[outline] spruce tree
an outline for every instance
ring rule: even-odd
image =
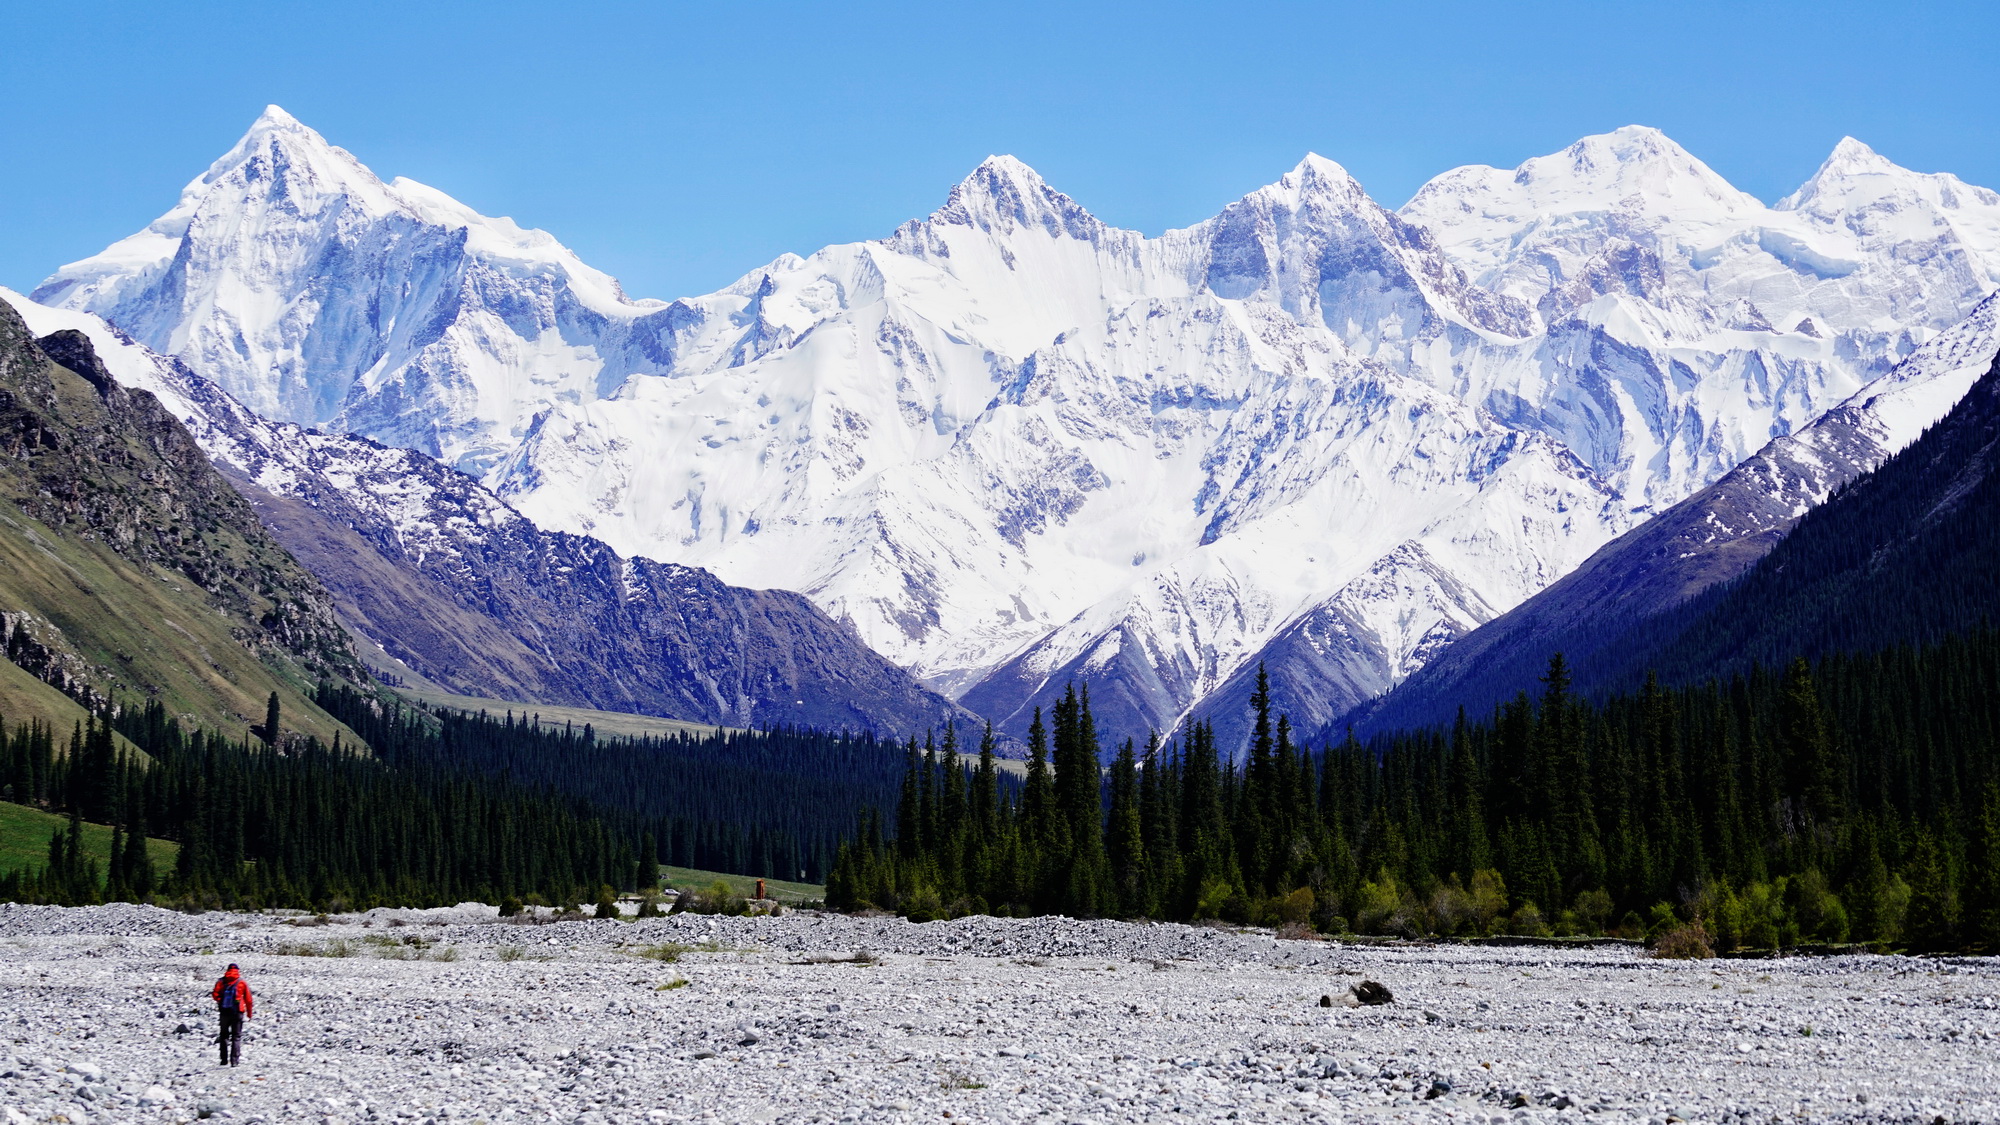
[[[1842,808],[1833,766],[1830,738],[1809,665],[1802,658],[1793,660],[1785,671],[1779,706],[1779,739],[1789,791],[1804,824],[1827,824],[1838,818]]]
[[[1920,831],[1911,859],[1908,877],[1910,896],[1904,928],[1904,938],[1912,950],[1923,952],[1946,952],[1958,948],[1960,914],[1957,890],[1947,855],[1932,832]]]
[[[651,830],[642,834],[640,841],[634,879],[635,888],[642,893],[657,893],[660,883],[660,868],[655,837]]]
[[[1987,953],[2000,952],[2000,783],[1988,782],[1983,791],[1967,867],[1970,878],[1966,896],[1965,930],[1970,942]]]
[[[1138,765],[1133,743],[1129,737],[1121,746],[1111,771],[1110,802],[1106,840],[1107,858],[1117,901],[1116,908],[1123,917],[1149,916],[1153,910],[1147,879],[1148,869],[1139,799]]]

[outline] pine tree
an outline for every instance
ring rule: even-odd
[[[1971,878],[1967,891],[1966,931],[1970,942],[1988,953],[2000,951],[2000,783],[1988,782],[1984,790],[1967,867]]]
[[[1922,831],[1918,835],[1910,863],[1909,883],[1911,892],[1904,930],[1905,939],[1912,950],[1923,952],[1944,952],[1959,948],[1959,905],[1957,891],[1947,856],[1932,831]]]
[[[634,887],[642,893],[656,893],[660,885],[660,868],[656,840],[654,835],[650,830],[641,835],[634,878]]]
[[[1149,916],[1154,909],[1147,881],[1148,869],[1140,805],[1137,760],[1132,740],[1128,738],[1121,746],[1111,771],[1110,802],[1106,840],[1107,857],[1117,900],[1117,912],[1128,917]]]
[[[281,706],[278,694],[274,690],[268,697],[265,721],[260,733],[265,745],[275,745],[280,735]]]

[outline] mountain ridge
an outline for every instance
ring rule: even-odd
[[[474,245],[471,209],[454,245],[422,218],[351,224],[322,246],[403,247],[382,260],[453,280],[450,300],[383,298],[394,319],[446,325],[407,361],[373,355],[366,372],[332,362],[319,376],[341,390],[340,424],[460,464],[543,528],[596,536],[621,552],[705,567],[736,584],[800,591],[896,663],[1018,729],[1069,678],[1093,682],[1124,733],[1173,728],[1259,660],[1303,662],[1277,679],[1300,714],[1343,711],[1560,577],[1597,549],[1875,380],[2000,284],[2000,196],[1941,177],[1882,171],[1849,146],[1786,211],[1737,192],[1657,131],[1628,127],[1515,169],[1446,172],[1397,212],[1376,205],[1338,164],[1315,156],[1201,223],[1153,238],[1108,226],[1012,157],[985,160],[936,210],[881,239],[782,257],[703,297],[636,303]],[[36,293],[134,323],[160,312],[149,274],[104,262],[128,287],[82,287],[98,266],[75,264]],[[310,288],[296,270],[255,271],[255,248],[188,230],[189,292],[236,277],[281,294]],[[208,186],[195,211],[283,216],[227,175]],[[338,354],[351,332],[264,317],[287,347]],[[178,305],[169,317],[192,341],[220,321]],[[1322,641],[1279,652],[1280,637],[1316,629]]]
[[[734,588],[695,568],[619,556],[595,539],[541,531],[470,478],[413,451],[263,420],[180,362],[163,360],[86,315],[42,309],[2,289],[0,303],[17,302],[39,320],[81,325],[63,330],[82,339],[86,329],[120,363],[116,378],[170,402],[216,466],[254,506],[270,532],[326,583],[347,625],[409,670],[461,694],[651,714],[737,727],[797,725],[894,735],[974,717],[919,687],[795,593]]]
[[[9,304],[0,310],[0,614],[10,675],[0,678],[0,707],[11,719],[40,718],[62,730],[91,712],[158,701],[169,716],[217,730],[243,732],[264,717],[268,695],[279,695],[288,730],[312,734],[327,743],[346,730],[311,703],[310,691],[321,680],[356,682],[364,675],[351,641],[335,619],[329,593],[269,535],[186,432],[150,393],[118,384],[81,333],[58,330],[38,338]],[[24,671],[68,699],[64,703],[11,672]]]
[[[1586,562],[1524,603],[1475,630],[1391,691],[1341,716],[1313,716],[1331,732],[1349,725],[1368,731],[1443,725],[1461,705],[1477,715],[1533,686],[1553,652],[1563,651],[1572,666],[1597,668],[1659,620],[1748,572],[1780,544],[1798,521],[1839,489],[1877,468],[1945,419],[2000,355],[2000,294],[1995,294],[1892,371],[1796,433],[1778,438],[1715,483],[1599,550]]]

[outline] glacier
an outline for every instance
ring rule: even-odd
[[[98,314],[148,347],[180,358],[263,415],[420,451],[472,474],[541,527],[597,537],[621,553],[701,567],[736,585],[800,591],[896,663],[1014,732],[1070,678],[1091,684],[1104,727],[1121,735],[1173,728],[1261,658],[1290,661],[1321,697],[1280,702],[1335,711],[1393,687],[1465,633],[1555,582],[1604,545],[1860,391],[2000,287],[2000,196],[1945,175],[1913,173],[1846,139],[1797,192],[1770,206],[1742,193],[1658,131],[1630,126],[1509,168],[1446,171],[1396,211],[1378,205],[1340,165],[1316,155],[1202,223],[1152,237],[1106,225],[1013,157],[988,158],[937,209],[882,238],[778,258],[716,293],[672,301],[633,300],[545,233],[479,215],[423,184],[387,181],[274,106],[148,230],[50,276],[33,299]]]

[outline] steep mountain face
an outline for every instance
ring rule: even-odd
[[[336,620],[328,592],[266,533],[250,508],[213,469],[199,447],[151,394],[119,385],[84,335],[54,330],[39,339],[12,307],[0,302],[0,609],[9,661],[81,704],[134,703],[158,696],[172,713],[224,731],[262,718],[268,693],[279,691],[293,728],[331,739],[337,726],[307,702],[303,692],[321,677],[352,680],[362,673],[351,642]],[[15,717],[50,716],[49,700],[10,678],[0,688],[0,709]]]
[[[1991,628],[2000,607],[2000,519],[2000,361],[1996,361],[1948,415],[1907,449],[1806,514],[1772,551],[1735,582],[1712,588],[1680,610],[1659,617],[1600,674],[1612,685],[1637,683],[1653,667],[1669,682],[1685,682],[1709,675],[1724,676],[1793,659],[1929,644],[1979,628]]]
[[[100,313],[144,342],[222,371],[224,386],[294,422],[326,422],[461,464],[541,527],[597,537],[623,553],[701,566],[734,583],[800,591],[898,664],[1015,731],[1071,677],[1089,681],[1109,732],[1170,728],[1264,655],[1284,708],[1329,717],[1402,680],[1460,636],[1554,582],[1615,536],[1673,505],[1879,377],[2000,284],[2000,197],[1946,177],[1911,174],[1846,141],[1800,192],[1773,208],[1746,197],[1654,130],[1623,129],[1511,170],[1461,169],[1438,178],[1398,213],[1377,206],[1339,166],[1316,156],[1206,222],[1153,239],[1107,226],[1010,157],[985,161],[936,212],[882,239],[781,258],[720,292],[666,304],[630,301],[552,242],[400,180],[385,186],[346,154],[274,111],[148,231],[49,279],[37,298]]]
[[[659,350],[672,319],[664,302],[628,302],[612,279],[587,267],[545,233],[481,215],[413,180],[384,181],[273,105],[233,148],[184,189],[178,205],[144,230],[49,278],[31,296],[40,303],[96,312],[157,353],[178,356],[264,417],[343,432],[362,432],[476,472],[514,444],[539,403],[599,398],[631,372],[666,370],[669,357]]]
[[[2000,284],[2000,195],[1946,176],[1909,173],[1847,138],[1798,192],[1770,208],[1742,193],[1655,130],[1629,127],[1511,169],[1463,167],[1432,180],[1401,210],[1481,285],[1534,306],[1543,330],[1531,346],[1453,372],[1465,394],[1491,411],[1560,438],[1596,469],[1625,476],[1627,497],[1667,506],[1881,375],[1936,331],[1959,321]]]
[[[620,557],[596,539],[542,531],[472,480],[419,453],[261,419],[180,362],[161,359],[91,316],[43,308],[0,290],[36,321],[73,325],[60,334],[82,342],[88,335],[117,366],[117,378],[169,404],[288,550],[327,581],[342,619],[406,669],[462,694],[665,715],[732,726],[791,724],[898,734],[972,716],[922,688],[797,593],[732,588],[700,569]]]
[[[2000,295],[1995,295],[1867,388],[1796,433],[1775,440],[1712,485],[1602,548],[1576,570],[1509,612],[1473,631],[1381,699],[1336,718],[1366,729],[1387,730],[1447,723],[1461,704],[1477,715],[1535,684],[1553,653],[1563,651],[1583,684],[1623,688],[1668,647],[1660,632],[1680,630],[1687,608],[1760,564],[1807,512],[1919,439],[1930,426],[1963,425],[1958,413],[1939,424],[1989,369],[2000,351]],[[1780,663],[1799,653],[1789,650],[1766,653],[1765,663]],[[1735,651],[1714,662],[1717,669],[1746,658]],[[1316,725],[1336,716],[1311,716]]]

